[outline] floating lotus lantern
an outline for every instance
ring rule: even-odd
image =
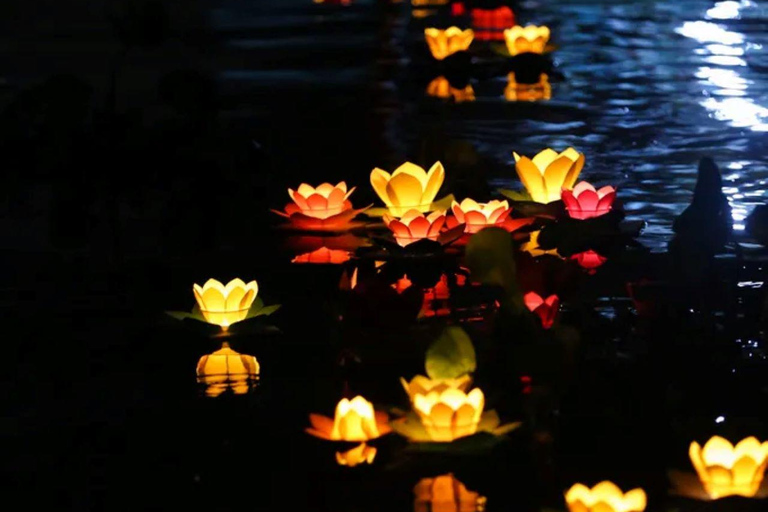
[[[376,167],[372,172],[370,178],[371,183],[377,194],[386,205],[391,216],[398,217],[404,216],[409,210],[414,209],[423,213],[432,210],[432,204],[445,178],[445,172],[441,162],[436,162],[427,173],[422,167],[406,161],[391,174]]]
[[[355,186],[348,190],[346,183],[342,181],[335,186],[329,183],[324,183],[316,187],[304,183],[300,185],[296,191],[289,188],[287,193],[294,202],[286,205],[284,212],[273,210],[273,212],[289,219],[294,227],[307,230],[337,230],[346,228],[354,217],[367,208],[355,210],[348,198],[354,192]]]
[[[547,100],[551,99],[551,87],[547,74],[541,72],[538,82],[532,84],[524,83],[518,83],[514,72],[508,73],[508,82],[504,91],[504,96],[507,101],[530,101]]]
[[[444,211],[436,211],[426,216],[415,209],[407,211],[399,220],[387,214],[384,215],[383,219],[388,228],[393,232],[395,239],[400,246],[405,247],[414,242],[425,239],[436,241],[444,224],[446,219]]]
[[[338,464],[342,466],[354,467],[363,464],[372,464],[375,458],[377,451],[376,447],[369,446],[365,443],[361,443],[361,444],[345,452],[336,452],[336,459]]]
[[[603,265],[608,259],[593,250],[588,250],[572,255],[570,259],[576,261],[579,266],[587,270],[592,274],[595,270],[595,269]]]
[[[557,295],[551,295],[545,299],[535,292],[529,292],[523,297],[526,307],[540,318],[543,329],[548,329],[552,327],[558,311],[560,301]]]
[[[449,80],[443,76],[439,76],[431,81],[428,85],[426,91],[427,95],[442,99],[452,99],[457,103],[475,101],[475,95],[474,90],[471,84],[467,84],[464,88],[459,88],[453,87]]]
[[[539,246],[538,239],[541,230],[530,232],[529,240],[521,245],[520,249],[524,252],[528,253],[535,258],[545,255],[550,255],[560,257],[557,249],[543,249]]]
[[[249,311],[258,293],[258,285],[255,280],[245,283],[237,277],[225,285],[215,279],[209,279],[201,288],[198,284],[193,285],[194,294],[201,313],[207,322],[226,328],[232,324],[246,319]]]
[[[418,394],[413,397],[413,406],[432,441],[449,442],[458,438],[474,434],[477,430],[483,410],[485,399],[481,390],[477,388],[467,393],[456,388],[448,388],[441,392],[432,391],[424,395]]]
[[[415,496],[414,505],[414,512],[482,512],[485,508],[487,499],[476,492],[470,491],[458,480],[451,473],[431,478],[423,478],[416,485],[413,491]]]
[[[633,489],[624,494],[619,487],[609,481],[603,481],[591,488],[579,483],[572,486],[567,492],[565,496],[566,503],[570,512],[643,512],[647,505],[647,499],[645,491],[640,488]]]
[[[472,25],[475,32],[475,37],[479,40],[504,40],[504,35],[503,31],[515,25],[515,16],[512,10],[507,6],[502,6],[495,9],[489,9],[475,8],[471,9]]]
[[[697,442],[692,442],[689,451],[689,456],[703,486],[711,498],[716,499],[733,495],[748,497],[754,497],[760,487],[768,461],[768,442],[761,443],[754,437],[749,437],[742,440],[734,447],[729,441],[719,436],[714,436],[701,448]]]
[[[465,393],[471,384],[472,380],[471,376],[467,374],[460,377],[451,379],[447,378],[439,379],[431,379],[422,375],[417,375],[409,382],[401,377],[401,384],[413,403],[417,395],[427,395],[432,392],[441,393],[448,389],[456,389]]]
[[[504,36],[509,55],[514,56],[525,53],[531,53],[540,54],[544,53],[550,37],[550,29],[545,26],[537,26],[531,25],[524,27],[518,25],[504,31]]]
[[[569,147],[565,151],[558,153],[548,148],[539,153],[531,159],[513,152],[517,173],[534,202],[546,204],[561,199],[562,189],[572,189],[584,165],[585,160],[584,155]]]
[[[216,397],[228,390],[236,394],[246,394],[259,377],[260,365],[254,356],[238,353],[231,349],[225,342],[220,349],[199,359],[196,370],[198,382],[206,385],[206,396]]]
[[[310,420],[312,427],[307,429],[308,433],[319,438],[336,441],[343,441],[362,442],[375,439],[390,432],[387,414],[374,411],[373,405],[361,396],[357,396],[350,400],[345,398],[340,401],[336,407],[334,419],[316,414],[310,414]]]
[[[502,225],[512,211],[507,200],[493,200],[486,203],[478,203],[472,199],[466,198],[460,203],[453,201],[451,209],[455,217],[455,221],[450,224],[465,224],[465,232],[470,233],[475,233],[488,226]]]
[[[586,182],[582,181],[574,186],[572,190],[563,190],[561,196],[570,217],[576,219],[585,219],[592,218],[604,215],[610,212],[613,203],[616,197],[616,190],[611,186],[606,186],[596,190],[594,186]]]
[[[299,264],[341,264],[351,260],[351,254],[349,251],[336,249],[331,249],[327,247],[321,247],[311,252],[298,255],[292,259],[292,263]]]
[[[474,37],[474,32],[470,29],[463,30],[458,27],[453,26],[446,29],[426,28],[424,32],[426,41],[433,57],[437,60],[441,61],[447,57],[461,51],[466,51],[471,44]]]

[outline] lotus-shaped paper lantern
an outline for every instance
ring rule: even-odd
[[[426,239],[436,241],[445,222],[445,211],[436,211],[426,216],[414,209],[408,211],[399,220],[387,214],[384,215],[383,219],[388,228],[392,231],[397,242],[400,246],[404,247],[416,241]]]
[[[350,400],[345,398],[340,401],[336,408],[334,419],[315,414],[310,414],[310,420],[312,427],[307,429],[308,433],[319,438],[336,441],[343,441],[362,442],[377,438],[392,431],[388,424],[387,414],[374,411],[373,405],[361,396],[357,396]]]
[[[216,279],[210,279],[201,287],[196,284],[192,285],[197,303],[203,316],[207,322],[226,328],[236,322],[244,320],[258,293],[258,283],[254,280],[246,284],[241,279],[237,278],[224,285]]]
[[[451,473],[431,478],[424,478],[419,481],[414,488],[414,512],[484,512],[487,499],[476,492],[470,491],[458,480]]]
[[[299,264],[339,264],[347,262],[351,259],[351,254],[349,251],[336,249],[332,249],[325,247],[321,247],[311,252],[302,254],[296,256],[292,259],[292,263]]]
[[[419,416],[428,434],[433,441],[448,442],[458,438],[474,434],[477,430],[484,407],[484,395],[480,389],[476,388],[468,393],[455,388],[449,388],[441,392],[432,391],[425,395],[417,394],[413,400],[413,408]]]
[[[531,197],[533,201],[540,203],[548,203],[559,200],[563,189],[571,189],[583,167],[585,160],[584,155],[569,147],[559,154],[551,149],[545,149],[531,159],[514,153],[517,173]]]
[[[450,379],[429,379],[427,376],[417,375],[409,382],[401,377],[401,383],[405,391],[408,395],[411,401],[414,401],[417,395],[427,395],[432,392],[441,393],[448,389],[457,389],[465,393],[471,384],[472,380],[471,375],[464,375],[458,378]]]
[[[609,481],[604,481],[597,484],[591,489],[580,483],[574,485],[566,492],[565,499],[570,512],[643,512],[647,504],[646,494],[640,487],[624,493],[616,485]]]
[[[543,54],[550,37],[550,29],[545,26],[537,26],[531,25],[524,27],[518,25],[504,31],[504,36],[509,55],[514,56],[525,53],[530,53]]]
[[[377,451],[375,447],[368,446],[365,442],[345,452],[336,452],[336,459],[338,464],[342,466],[354,467],[363,464],[372,464],[375,458]]]
[[[714,499],[735,495],[747,497],[754,497],[761,484],[768,461],[768,442],[761,443],[754,437],[749,437],[742,440],[734,447],[728,440],[718,436],[714,436],[701,448],[697,442],[692,442],[689,451],[689,456],[704,487],[708,494]]]
[[[382,169],[376,168],[371,172],[370,181],[375,191],[388,208],[389,214],[395,217],[403,217],[409,210],[414,209],[423,213],[432,210],[431,206],[445,178],[445,173],[442,163],[436,162],[427,173],[423,168],[410,162],[406,162],[396,169],[391,175]]]
[[[284,212],[273,210],[273,212],[289,219],[292,225],[300,229],[313,230],[335,230],[345,228],[355,216],[366,209],[354,210],[348,198],[354,192],[355,186],[348,190],[346,183],[342,181],[335,186],[329,183],[324,183],[316,187],[304,183],[300,185],[296,191],[289,188],[287,193],[294,202],[286,205]]]
[[[439,76],[431,81],[427,87],[426,92],[429,96],[444,99],[452,99],[457,103],[475,101],[475,95],[474,90],[471,84],[467,84],[464,88],[460,89],[452,86],[448,79],[442,76]]]
[[[524,295],[524,302],[527,308],[539,317],[543,328],[547,329],[551,328],[554,323],[559,307],[559,299],[557,295],[551,295],[545,299],[533,291]]]
[[[609,212],[616,197],[616,190],[611,186],[605,186],[596,191],[595,187],[587,182],[582,181],[574,186],[572,190],[562,190],[562,199],[570,217],[576,219],[585,219],[592,218],[604,215]]]
[[[543,73],[541,74],[538,82],[531,84],[517,82],[515,72],[508,73],[508,82],[505,88],[504,96],[507,101],[528,101],[547,100],[551,99],[551,86],[548,79],[548,75]]]
[[[442,60],[455,53],[461,51],[466,51],[471,44],[474,37],[474,32],[470,29],[463,30],[458,27],[453,26],[446,29],[426,28],[424,32],[426,41],[433,57],[437,60]]]
[[[473,8],[471,11],[472,25],[475,30],[475,37],[479,40],[503,40],[504,36],[503,31],[515,25],[515,17],[513,11],[507,6],[501,6],[494,9]]]
[[[213,397],[218,396],[229,389],[235,394],[245,394],[257,380],[260,369],[260,365],[254,356],[238,353],[231,349],[225,342],[220,349],[199,359],[196,370],[198,382],[206,385],[206,395]]]
[[[472,199],[466,198],[460,203],[453,201],[451,209],[455,217],[455,222],[451,221],[451,227],[454,225],[465,224],[465,232],[470,233],[475,233],[486,227],[493,226],[503,226],[511,211],[509,204],[506,200],[493,200],[486,203],[478,203]]]
[[[572,260],[576,261],[579,266],[587,270],[591,273],[595,273],[595,269],[603,265],[608,259],[591,249],[570,256]]]

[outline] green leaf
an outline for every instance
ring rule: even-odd
[[[529,202],[533,200],[527,190],[518,191],[506,189],[499,189],[499,193],[508,198],[514,201],[523,202]]]
[[[426,356],[426,372],[431,379],[456,378],[476,370],[476,355],[471,340],[464,330],[454,325],[446,328],[439,338],[429,347]]]
[[[452,205],[453,201],[455,201],[455,197],[452,193],[442,198],[433,202],[430,207],[430,211],[443,210],[450,210]]]
[[[166,311],[165,313],[175,319],[181,321],[185,320],[184,319],[192,317],[191,313],[182,311]]]
[[[506,292],[507,306],[512,308],[513,312],[522,311],[523,307],[522,293],[519,288],[513,249],[512,237],[507,231],[501,228],[491,227],[482,230],[471,237],[466,248],[465,259],[470,270],[472,279],[486,285],[502,286]]]

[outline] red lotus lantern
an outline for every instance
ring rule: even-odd
[[[587,270],[591,273],[595,273],[595,269],[603,265],[608,259],[593,250],[588,250],[572,255],[570,259],[576,261],[579,266]]]
[[[545,299],[535,292],[529,292],[523,296],[526,307],[540,318],[543,328],[548,329],[552,327],[554,323],[559,307],[559,299],[557,295],[551,295]]]
[[[607,214],[610,210],[616,196],[616,190],[611,186],[607,186],[597,190],[591,184],[581,181],[571,190],[564,189],[561,196],[570,217],[577,219],[585,219],[597,217]]]
[[[504,40],[504,36],[503,31],[512,27],[515,25],[515,16],[512,10],[507,6],[502,6],[495,9],[489,9],[473,8],[471,11],[473,29],[475,30],[475,38],[479,40]]]

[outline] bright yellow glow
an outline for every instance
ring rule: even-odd
[[[444,211],[436,211],[426,216],[414,209],[408,211],[398,220],[387,214],[383,215],[383,221],[392,232],[399,245],[404,247],[418,240],[427,239],[436,241],[444,224],[446,219]]]
[[[524,27],[517,25],[504,31],[505,42],[510,55],[514,56],[524,53],[531,53],[542,54],[550,37],[550,29],[545,26],[537,26],[531,25]]]
[[[471,44],[474,37],[474,32],[470,29],[463,30],[456,26],[452,26],[447,29],[427,28],[424,30],[425,38],[433,57],[438,60],[442,60],[451,55],[457,52],[467,50]]]
[[[585,156],[571,147],[560,153],[548,148],[538,153],[533,159],[513,153],[516,162],[515,166],[518,175],[534,201],[540,203],[549,203],[560,199],[562,189],[572,189],[585,163]]]
[[[470,491],[450,473],[432,478],[424,478],[419,481],[414,488],[414,512],[484,512],[487,499],[476,492]]]
[[[370,181],[377,194],[389,209],[390,216],[403,217],[409,210],[414,209],[421,213],[428,212],[445,178],[445,173],[442,163],[436,162],[427,172],[421,167],[410,162],[406,162],[400,166],[391,174],[379,168],[375,168],[370,175]]]
[[[454,88],[450,83],[447,78],[440,76],[431,81],[427,86],[426,93],[430,96],[443,99],[448,99],[452,98],[456,103],[466,102],[470,102],[475,100],[474,90],[471,84],[467,84],[463,89]]]
[[[466,375],[453,379],[429,379],[427,376],[417,375],[409,382],[401,377],[401,383],[412,402],[416,395],[426,395],[433,391],[439,393],[451,388],[466,392],[472,381],[471,375]]]
[[[216,397],[229,389],[235,394],[246,394],[261,370],[259,364],[254,356],[238,353],[231,349],[228,344],[224,343],[221,349],[200,358],[197,365],[196,371],[198,383],[207,384],[206,395]]]
[[[456,219],[459,224],[465,224],[465,232],[471,233],[475,233],[484,228],[490,226],[504,223],[511,211],[509,204],[506,200],[493,200],[486,203],[478,203],[472,199],[466,198],[460,203],[453,201],[452,206],[452,210]]]
[[[250,308],[258,293],[258,285],[255,280],[245,283],[237,277],[225,285],[214,279],[209,279],[201,288],[197,283],[192,286],[200,310],[207,322],[226,328],[234,323],[245,319]]]
[[[609,481],[604,481],[597,484],[591,489],[580,483],[575,484],[566,492],[565,499],[570,512],[643,512],[647,504],[646,494],[642,488],[633,489],[624,494],[619,487]]]
[[[480,389],[476,388],[467,394],[457,388],[449,388],[441,392],[431,391],[425,395],[417,394],[413,400],[413,406],[420,418],[428,434],[433,441],[449,442],[461,437],[471,435],[475,433],[484,408],[484,395]]]
[[[323,439],[362,442],[377,438],[391,431],[386,414],[375,412],[372,404],[359,395],[351,400],[344,398],[337,405],[333,421],[325,416],[310,414],[310,420],[312,427],[306,430],[310,434]]]
[[[504,96],[507,101],[528,101],[547,100],[551,99],[551,86],[548,79],[548,75],[544,73],[541,74],[538,82],[533,84],[517,83],[515,73],[512,72],[508,74],[508,82],[504,92]]]
[[[698,443],[692,441],[689,451],[689,456],[706,491],[714,499],[735,495],[747,497],[753,497],[757,492],[761,484],[768,461],[768,442],[761,443],[754,437],[749,437],[742,440],[734,447],[729,441],[719,436],[714,436],[706,443],[702,449]]]
[[[552,255],[557,257],[561,257],[556,248],[547,250],[540,247],[538,241],[538,237],[540,233],[540,230],[530,232],[530,240],[524,243],[520,246],[521,251],[529,253],[532,257],[537,257],[545,255]]]
[[[336,459],[338,464],[342,466],[354,467],[361,464],[372,464],[375,458],[377,451],[375,447],[368,446],[365,442],[345,452],[336,452]]]

